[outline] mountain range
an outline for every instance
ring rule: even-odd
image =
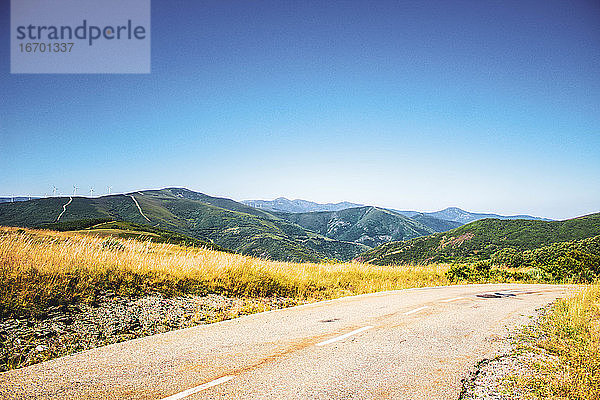
[[[0,203],[0,225],[34,227],[56,222],[60,215],[60,222],[77,221],[99,218],[122,221],[164,229],[214,244],[243,254],[279,260],[302,261],[317,261],[325,259],[348,260],[370,248],[357,243],[333,240],[302,228],[270,213],[224,198],[213,197],[181,188],[168,188],[160,190],[148,190],[94,198],[80,197],[51,197],[22,202]]]
[[[337,203],[318,203],[300,199],[290,200],[284,197],[280,197],[273,200],[244,200],[240,202],[249,206],[267,211],[291,213],[301,213],[327,211],[340,211],[346,209],[362,207],[365,205],[345,201]],[[442,210],[433,212],[428,212],[401,210],[388,208],[389,211],[411,218],[417,217],[422,219],[426,216],[432,217],[438,220],[449,221],[465,224],[478,220],[489,218],[505,220],[521,219],[551,221],[550,219],[528,215],[516,215],[508,216],[492,213],[476,213],[463,210],[457,207],[449,207]],[[445,231],[456,226],[447,225]]]
[[[225,198],[214,197],[182,188],[167,188],[98,197],[51,197],[16,202],[0,203],[0,225],[80,230],[88,232],[112,227],[110,221],[128,223],[119,225],[119,235],[146,237],[157,235],[165,240],[185,241],[185,237],[169,237],[165,230],[243,254],[279,260],[302,261],[318,261],[326,259],[350,260],[379,244],[394,240],[406,240],[435,233],[456,227],[457,223],[438,219],[427,215],[416,215],[411,218],[386,209],[365,206],[332,211],[297,213],[267,211]]]
[[[458,223],[440,220],[433,217],[420,215],[410,218],[389,210],[370,206],[356,207],[337,211],[331,211],[300,213],[275,213],[280,217],[311,231],[316,232],[328,238],[344,241],[349,241],[373,247],[386,242],[400,240],[406,240],[417,237],[431,234],[460,226]]]
[[[339,203],[329,203],[323,204],[300,199],[290,200],[284,197],[280,197],[273,200],[244,200],[240,203],[256,208],[262,209],[268,211],[298,213],[325,211],[336,211],[363,206],[364,205],[344,201]]]
[[[423,213],[418,211],[406,211],[392,210],[409,217],[413,217],[416,215],[421,214],[444,220],[452,221],[464,224],[483,219],[490,218],[504,220],[514,220],[518,219],[531,220],[551,221],[551,219],[526,215],[519,215],[507,216],[491,213],[475,213],[466,211],[456,207],[447,207],[449,208],[434,212],[427,212]]]
[[[523,247],[562,240],[576,240],[582,238],[575,223],[564,221],[551,221],[524,215],[508,216],[493,214],[472,213],[453,207],[436,212],[400,211],[346,202],[327,204],[281,198],[271,201],[255,201],[237,202],[231,199],[215,197],[183,188],[167,188],[159,190],[149,190],[91,198],[87,197],[51,197],[0,203],[0,225],[72,230],[79,230],[95,234],[115,233],[120,237],[136,237],[171,243],[186,243],[227,250],[253,256],[281,260],[308,262],[335,259],[345,261],[358,258],[376,263],[395,263],[441,261],[476,255],[485,255],[502,246]],[[595,224],[587,233],[599,232]]]

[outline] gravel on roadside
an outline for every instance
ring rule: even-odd
[[[533,352],[530,346],[525,346],[529,340],[524,333],[526,329],[530,329],[540,323],[540,318],[548,312],[552,305],[548,305],[537,312],[528,326],[507,336],[499,344],[502,348],[500,354],[492,358],[481,360],[463,380],[461,393],[458,400],[520,400],[525,398],[523,390],[513,383],[517,378],[526,376],[531,373],[530,368],[531,363],[549,356],[541,351]]]
[[[233,318],[243,315],[302,304],[298,300],[290,298],[235,298],[218,295],[166,297],[158,293],[133,299],[108,293],[104,293],[100,300],[93,304],[83,304],[52,307],[44,319],[20,318],[0,320],[0,371],[23,367],[54,358],[97,347],[164,332]]]

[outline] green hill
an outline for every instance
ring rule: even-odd
[[[405,240],[434,233],[440,231],[425,224],[392,211],[376,207],[366,206],[365,207],[351,208],[338,211],[313,212],[305,213],[276,213],[276,215],[302,227],[332,239],[359,243],[372,247],[391,241]],[[442,225],[448,224],[453,228],[458,225],[447,221],[442,221],[429,217],[427,222],[432,223],[434,220]]]
[[[98,219],[90,219],[52,223],[40,226],[40,228],[61,231],[70,231],[97,236],[103,236],[146,241],[147,240],[158,243],[164,243],[188,246],[201,247],[220,251],[231,252],[231,251],[215,244],[178,233],[156,227],[121,221],[111,221],[105,218]]]
[[[213,197],[181,188],[167,188],[169,189],[141,191],[125,195],[104,196],[96,198],[74,197],[58,222],[67,222],[88,219],[108,219],[116,221],[124,221],[179,233],[206,242],[212,243],[240,253],[279,260],[302,261],[318,261],[324,259],[350,260],[369,248],[356,243],[334,240],[312,232],[270,213],[247,206],[229,199]],[[23,202],[5,203],[0,204],[0,225],[13,226],[38,227],[56,222],[69,198],[63,197],[51,197]],[[136,201],[142,211],[143,215],[138,208]]]
[[[485,219],[473,222],[455,229],[445,232],[401,242],[391,242],[379,246],[362,254],[360,258],[371,263],[383,265],[392,264],[442,262],[486,260],[504,249],[512,249],[516,251],[531,250],[559,242],[575,241],[595,236],[600,234],[600,213],[562,221],[512,220]]]

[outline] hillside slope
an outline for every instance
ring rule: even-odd
[[[73,221],[95,218],[106,218],[165,229],[219,245],[243,254],[280,260],[301,261],[316,261],[329,258],[348,260],[368,249],[360,244],[336,241],[308,231],[301,227],[267,212],[253,208],[229,199],[213,197],[181,188],[167,188],[169,189],[140,191],[125,195],[116,195],[94,198],[74,197],[61,217],[60,222]],[[69,198],[52,197],[24,202],[6,203],[0,204],[0,225],[13,226],[35,227],[55,222]]]
[[[443,261],[481,260],[490,258],[497,251],[508,248],[522,251],[530,250],[558,242],[563,242],[583,239],[595,236],[600,234],[600,213],[562,221],[508,220],[489,219],[479,220],[449,231],[402,242],[390,242],[375,248],[361,255],[360,259],[371,263],[383,265],[409,263],[423,263]]]
[[[353,208],[332,212],[290,213],[277,213],[276,215],[298,225],[332,239],[360,243],[371,247],[394,240],[405,240],[434,233],[439,231],[420,222],[388,210],[369,206]]]
[[[142,225],[129,222],[119,221],[113,221],[109,218],[101,218],[99,219],[90,219],[60,222],[40,225],[40,228],[51,230],[66,232],[70,232],[101,237],[105,237],[129,239],[135,239],[141,241],[150,241],[156,243],[163,243],[187,246],[200,247],[225,252],[231,252],[231,251],[215,244],[175,232],[147,225]]]
[[[442,219],[426,214],[422,213],[418,213],[408,218],[410,218],[432,229],[436,232],[444,232],[458,227],[462,225],[460,222],[453,221]]]

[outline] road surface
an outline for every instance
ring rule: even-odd
[[[349,297],[247,316],[233,320],[175,331],[103,347],[0,374],[0,399],[187,399],[445,399],[456,399],[460,391],[461,380],[477,361],[495,354],[509,330],[527,322],[536,309],[575,290],[569,286],[497,284],[412,289]]]
[[[69,201],[63,205],[63,210],[58,216],[55,222],[59,222],[59,221],[62,216],[66,211],[67,206],[72,202],[72,197],[69,197]]]
[[[144,214],[139,204],[136,199],[135,199],[133,195],[127,195],[133,200],[139,211],[139,212],[143,218],[144,218],[149,222],[151,222],[149,218]],[[144,195],[141,193],[140,193],[140,194]]]

